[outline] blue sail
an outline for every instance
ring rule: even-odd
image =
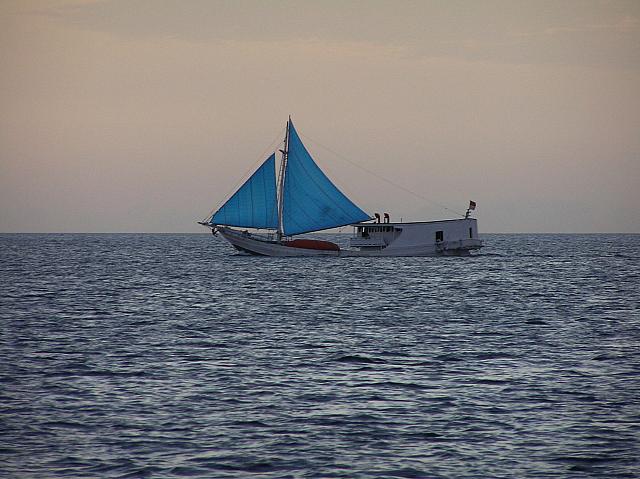
[[[291,122],[289,122],[289,132],[288,153],[283,191],[283,214],[282,223],[284,235],[292,235],[332,228],[362,221],[369,220],[370,216],[362,210],[344,195],[318,167],[304,146]]]
[[[275,153],[270,156],[236,192],[213,215],[210,221],[213,224],[242,227],[261,228],[277,228],[278,224],[277,215],[276,187],[275,178]]]

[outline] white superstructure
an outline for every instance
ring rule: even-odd
[[[344,253],[353,255],[380,256],[425,256],[448,255],[467,255],[472,251],[482,247],[482,242],[478,237],[477,220],[472,218],[434,221],[427,222],[387,223],[362,223],[354,225],[356,234],[350,239],[350,247],[356,250]]]

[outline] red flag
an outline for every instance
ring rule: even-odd
[[[469,208],[467,209],[471,210],[475,210],[476,208],[476,202],[474,201],[470,201],[469,204]]]

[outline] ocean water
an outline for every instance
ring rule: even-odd
[[[15,478],[535,478],[640,478],[640,235],[484,235],[488,247],[473,258],[266,258],[235,255],[229,246],[210,235],[114,235],[54,234],[46,235],[0,235],[0,476]]]

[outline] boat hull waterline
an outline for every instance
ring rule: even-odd
[[[410,229],[424,230],[428,223],[409,223],[402,225],[404,230],[408,230],[405,238],[400,235],[390,244],[377,246],[363,247],[356,249],[314,249],[289,246],[284,242],[280,242],[262,237],[249,232],[221,226],[216,227],[215,231],[219,234],[239,252],[253,255],[283,257],[307,257],[311,256],[350,257],[363,257],[426,256],[468,256],[474,250],[482,248],[482,241],[476,238],[460,239],[451,241],[443,241],[425,242],[423,235],[417,235]],[[447,222],[467,222],[476,220],[450,220]]]

